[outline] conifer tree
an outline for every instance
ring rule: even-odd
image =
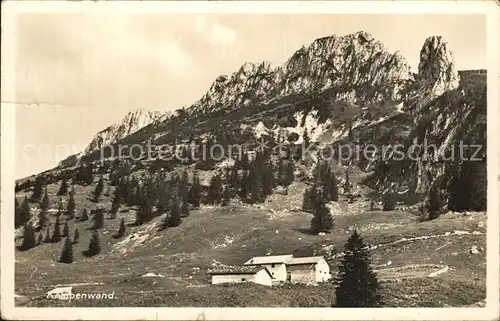
[[[262,177],[259,168],[255,165],[251,167],[249,179],[250,189],[250,202],[253,203],[259,203],[263,201],[263,196]]]
[[[44,243],[50,243],[51,241],[51,236],[50,229],[51,228],[47,227],[43,240]]]
[[[67,222],[65,222],[63,229],[62,236],[64,237],[68,237],[69,233],[69,227]]]
[[[167,226],[170,227],[175,227],[181,224],[181,206],[180,201],[178,197],[174,197],[172,201],[172,205],[168,216],[167,222]]]
[[[22,243],[19,248],[19,250],[23,251],[28,250],[36,246],[36,242],[34,230],[31,222],[29,220],[24,226],[23,235],[23,239]]]
[[[104,225],[104,209],[101,207],[97,207],[95,212],[92,218],[93,224],[93,225],[92,229],[96,229],[95,230],[102,228]]]
[[[230,203],[231,195],[231,191],[229,186],[227,184],[224,188],[222,200],[222,206],[228,206]]]
[[[181,204],[181,214],[183,217],[187,217],[189,214],[189,207],[187,202],[186,201],[182,201]]]
[[[223,188],[222,183],[221,177],[218,173],[212,177],[210,183],[209,198],[209,202],[214,205],[216,204],[220,204],[222,197]]]
[[[18,201],[16,197],[15,198],[15,227],[16,229],[21,226],[24,225],[24,222],[22,222],[22,211]]]
[[[44,193],[42,200],[40,204],[40,208],[42,212],[46,213],[49,207],[49,199],[47,191],[47,189],[45,186]]]
[[[115,218],[118,211],[119,211],[121,199],[120,198],[120,192],[119,188],[116,188],[114,192],[114,194],[111,209],[110,213],[112,218]]]
[[[302,209],[302,210],[306,212],[310,212],[310,213],[314,212],[317,189],[318,189],[316,185],[315,184],[305,189],[303,196]]]
[[[73,193],[70,193],[66,210],[66,214],[69,220],[74,218],[76,206],[74,198]]]
[[[437,187],[435,187],[430,189],[429,194],[429,198],[427,206],[428,206],[429,218],[431,220],[438,218],[442,213],[443,201],[442,197]]]
[[[286,163],[284,163],[284,175],[283,186],[288,186],[293,183],[294,179],[294,175],[295,167],[292,159],[290,157]]]
[[[196,208],[200,207],[201,199],[201,191],[202,191],[199,174],[196,170],[193,175],[193,183],[190,192],[190,200],[192,205]]]
[[[161,214],[162,213],[164,213],[168,211],[170,207],[171,193],[171,188],[169,182],[167,181],[168,182],[163,182],[163,184],[160,188],[159,199],[158,197],[157,208],[157,212]]]
[[[67,195],[68,191],[67,181],[66,179],[62,179],[60,187],[57,193],[57,196],[63,196]]]
[[[75,227],[73,239],[73,244],[77,244],[79,241],[79,230],[76,228]]]
[[[355,230],[345,244],[345,255],[341,260],[339,268],[339,272],[335,280],[335,307],[377,307],[381,305],[381,299],[378,280],[370,265],[369,253],[363,240],[356,230]]]
[[[100,176],[98,183],[97,183],[95,188],[93,192],[93,200],[94,202],[98,202],[101,196],[102,192],[104,188],[104,184],[102,176]]]
[[[233,196],[237,195],[238,190],[239,186],[239,179],[238,170],[234,167],[230,169],[228,181],[227,182],[230,188],[231,194]]]
[[[313,205],[313,217],[311,221],[311,228],[312,232],[316,234],[321,232],[328,233],[333,227],[333,218],[331,214],[329,209],[327,208],[325,200],[322,193],[315,193],[315,201]]]
[[[121,219],[118,231],[112,236],[115,238],[120,238],[124,236],[126,231],[126,227],[125,225],[124,218],[121,218]]]
[[[100,253],[100,251],[101,251],[99,238],[98,231],[94,229],[92,232],[91,238],[89,243],[88,250],[83,253],[88,257],[91,257],[96,255]]]
[[[37,240],[36,244],[39,245],[43,242],[43,234],[41,231],[38,233]]]
[[[44,228],[46,224],[47,216],[46,212],[39,210],[38,213],[38,225],[37,230],[40,230]]]
[[[64,243],[62,251],[58,262],[68,264],[73,262],[74,261],[72,244],[69,237],[66,237]]]
[[[350,170],[346,169],[345,174],[344,195],[350,195],[351,191],[350,180],[349,171]]]
[[[270,161],[266,161],[262,166],[262,173],[263,173],[262,177],[263,193],[264,197],[266,197],[272,194],[275,186],[276,184],[274,177],[274,169],[272,164]]]
[[[89,218],[88,216],[88,212],[86,208],[85,207],[82,211],[82,213],[79,219],[78,220],[78,221],[83,222],[88,220]]]
[[[85,181],[88,185],[92,184],[94,180],[93,173],[93,165],[92,163],[88,163],[85,169]]]
[[[60,241],[61,239],[60,224],[59,217],[56,217],[56,220],[54,225],[54,229],[51,240],[54,243],[56,243]]]
[[[20,211],[20,215],[22,224],[24,224],[28,222],[31,218],[31,213],[28,198],[26,195],[25,197],[22,204],[21,203]]]
[[[43,191],[43,180],[41,176],[38,176],[35,180],[35,181],[31,198],[32,201],[40,201],[41,197],[42,199]]]
[[[249,186],[249,171],[247,170],[243,170],[242,177],[241,179],[239,195],[241,199],[245,199],[248,195],[250,189]]]

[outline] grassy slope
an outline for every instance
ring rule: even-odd
[[[179,227],[157,233],[155,225],[159,218],[146,225],[138,227],[127,227],[127,237],[117,241],[110,236],[117,228],[121,215],[128,223],[132,221],[135,209],[131,208],[113,220],[107,220],[100,234],[102,253],[94,258],[86,258],[80,253],[87,247],[90,234],[85,228],[90,226],[90,222],[74,223],[81,232],[80,243],[74,247],[75,263],[67,265],[56,262],[63,244],[44,244],[25,252],[16,252],[16,294],[38,298],[58,284],[85,283],[101,283],[75,286],[74,292],[115,292],[116,300],[58,302],[45,299],[32,300],[27,305],[135,306],[329,306],[333,298],[333,285],[325,284],[318,287],[304,286],[291,286],[264,288],[255,285],[207,286],[209,280],[205,272],[215,260],[227,264],[241,264],[254,255],[293,253],[297,255],[319,254],[328,256],[332,270],[335,271],[338,259],[330,259],[332,247],[339,252],[353,228],[359,228],[368,244],[390,243],[405,237],[442,234],[456,230],[485,232],[485,227],[478,227],[478,223],[487,219],[484,215],[444,217],[434,221],[419,223],[413,214],[401,212],[364,212],[354,215],[337,216],[335,228],[331,234],[323,236],[311,235],[308,231],[311,214],[296,211],[305,185],[296,183],[292,186],[288,195],[273,195],[268,203],[257,206],[242,205],[235,202],[230,207],[206,207],[192,211]],[[409,270],[380,272],[386,304],[392,306],[434,306],[471,304],[485,298],[485,252],[473,255],[468,252],[472,245],[485,248],[485,235],[451,235],[384,246],[372,251],[373,264],[377,266],[392,261],[391,268],[417,264],[449,265],[450,271],[431,279],[426,276],[437,269],[425,267]],[[93,188],[78,186],[76,200],[79,213],[84,206],[91,210],[95,205],[85,198]],[[51,199],[56,200],[57,185],[51,185],[48,189]],[[165,277],[139,277],[148,272],[160,274]],[[108,205],[109,199],[105,197],[103,203]]]

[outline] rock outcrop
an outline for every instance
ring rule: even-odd
[[[168,118],[169,114],[158,112],[160,111],[140,110],[137,110],[128,112],[122,120],[97,133],[89,144],[79,156],[83,156],[89,154],[94,151],[98,150],[103,146],[117,142],[121,139],[136,132],[140,129],[154,122],[162,121]]]
[[[456,89],[459,85],[460,77],[457,70],[452,52],[447,47],[447,43],[439,36],[434,36],[426,39],[420,53],[420,60],[418,70],[417,81],[430,89],[433,96],[436,97],[441,95],[447,91]]]
[[[272,67],[268,61],[256,64],[246,63],[236,72],[231,75],[223,75],[218,77],[204,96],[189,109],[191,113],[210,112],[225,108],[236,108],[254,103],[260,103],[288,95],[334,88],[339,92],[339,97],[353,101],[362,100],[381,100],[388,99],[395,100],[401,98],[400,92],[413,76],[405,59],[399,52],[389,53],[381,42],[374,40],[372,35],[363,31],[340,37],[335,35],[320,38],[296,51],[282,66]]]

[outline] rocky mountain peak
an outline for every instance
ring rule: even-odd
[[[405,59],[399,52],[393,53],[388,52],[384,45],[367,32],[361,31],[356,33],[343,36],[333,35],[317,39],[310,44],[299,49],[281,66],[273,67],[269,62],[253,63],[245,63],[237,71],[230,75],[223,75],[218,77],[204,96],[190,108],[190,112],[209,112],[224,108],[236,108],[254,103],[260,103],[287,95],[331,88],[337,88],[340,95],[350,95],[355,100],[397,100],[406,81],[412,78],[410,68]],[[367,98],[366,86],[373,88],[385,88],[379,91],[373,89]]]
[[[94,151],[99,150],[102,146],[115,143],[125,137],[136,132],[140,129],[152,123],[165,120],[172,115],[169,112],[163,113],[159,111],[155,111],[143,109],[137,109],[128,112],[121,120],[103,130],[96,134],[91,142],[79,156],[86,155]]]
[[[420,53],[420,60],[418,70],[417,80],[428,87],[429,87],[434,97],[440,96],[442,94],[446,91],[456,89],[459,84],[460,78],[457,70],[452,52],[448,48],[447,44],[441,36],[434,36],[426,39]]]

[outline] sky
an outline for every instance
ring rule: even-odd
[[[111,14],[107,13],[35,13],[22,15],[18,20],[16,38],[15,96],[1,99],[20,103],[41,102],[37,105],[16,105],[16,162],[15,177],[20,178],[54,167],[61,160],[82,150],[93,138],[94,134],[119,120],[130,110],[143,109],[166,111],[188,106],[201,98],[218,75],[234,73],[245,62],[269,61],[274,64],[282,64],[298,49],[318,38],[335,34],[340,36],[363,30],[368,32],[384,44],[389,52],[401,51],[415,72],[418,65],[419,54],[426,37],[441,35],[453,53],[458,69],[486,69],[486,30],[485,17],[478,15],[396,15],[236,14],[228,15],[144,13]]]

